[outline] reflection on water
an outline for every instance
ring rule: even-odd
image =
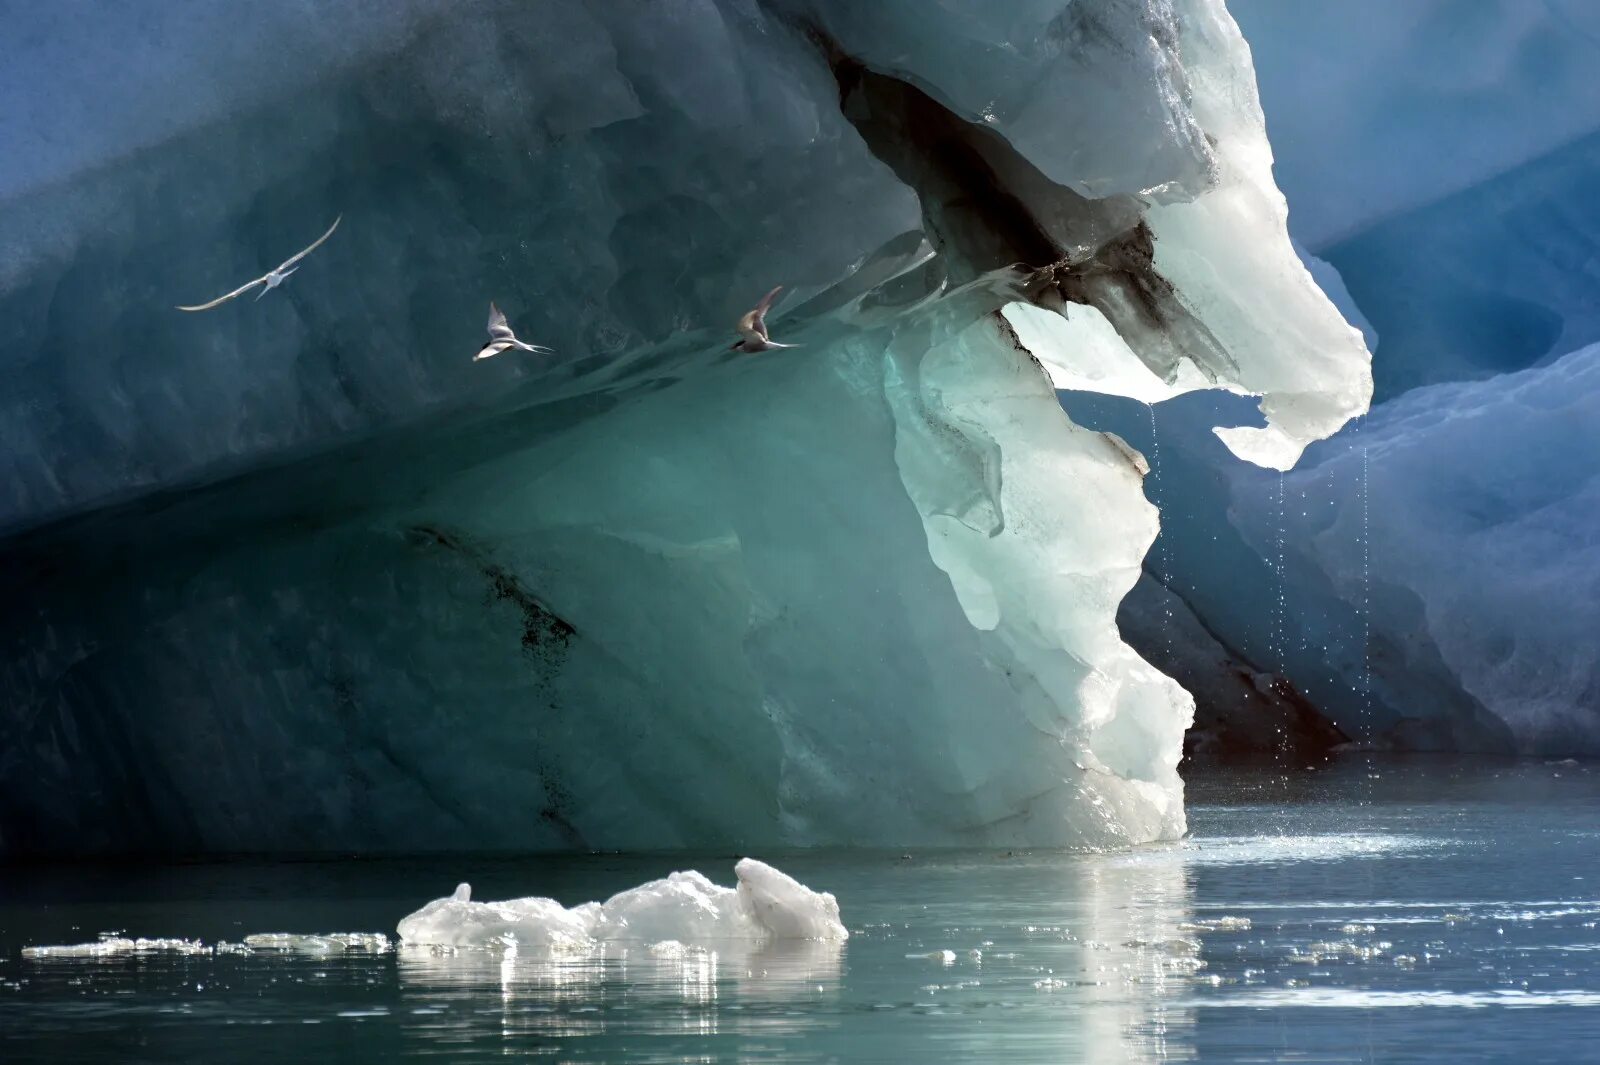
[[[1191,918],[1187,872],[1182,862],[1162,862],[1144,866],[1104,860],[1087,865],[1081,881],[1085,901],[1084,946],[1094,960],[1092,984],[1087,994],[1082,1049],[1083,1060],[1093,1060],[1103,1053],[1104,1060],[1134,1063],[1190,1060],[1188,1030],[1193,1026],[1193,1012],[1174,1001],[1189,979],[1204,967],[1199,942],[1183,930]]]
[[[563,1061],[1025,1061],[1121,1063],[1252,1060],[1570,1063],[1589,1059],[1600,1025],[1600,835],[1590,828],[1600,777],[1567,766],[1556,790],[1534,768],[1426,783],[1404,775],[1392,794],[1333,772],[1316,789],[1278,797],[1248,782],[1199,794],[1191,840],[1121,853],[805,853],[781,856],[780,865],[806,883],[837,893],[852,938],[846,944],[609,944],[596,955],[540,957],[525,952],[401,947],[372,935],[304,935],[342,928],[379,930],[465,876],[494,898],[541,890],[570,903],[664,874],[661,857],[633,856],[14,870],[0,882],[0,1061],[341,1062],[427,1055],[458,1061],[536,1055]],[[96,946],[23,955],[24,945]],[[727,855],[673,863],[725,868]]]
[[[785,1031],[793,1034],[814,1026],[838,1001],[843,969],[843,943],[801,941],[758,944],[727,942],[711,947],[668,944],[608,945],[602,954],[540,957],[509,951],[403,946],[397,951],[396,970],[401,996],[416,1016],[432,1018],[414,1026],[422,1033],[446,1031],[451,1025],[436,1018],[471,1016],[474,1026],[492,1018],[510,1045],[527,1035],[555,1037],[594,1036],[614,1029],[625,1033],[643,1024],[654,1034],[709,1036],[727,1032]]]

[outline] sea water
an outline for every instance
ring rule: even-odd
[[[691,866],[729,885],[734,854],[406,858],[11,867],[0,871],[0,1062],[355,1062],[431,1056],[464,1061],[526,1056],[556,1061],[1409,1062],[1583,1062],[1600,1054],[1600,765],[1566,762],[1377,761],[1358,755],[1320,772],[1220,774],[1192,782],[1189,839],[1117,853],[1006,852],[809,852],[760,854],[808,885],[837,895],[848,943],[635,947],[598,957],[544,958],[509,952],[396,946],[395,921],[467,879],[479,899],[548,894],[571,906]],[[25,947],[110,943],[65,955]]]

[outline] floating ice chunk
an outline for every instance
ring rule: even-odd
[[[48,945],[25,947],[21,953],[23,958],[33,960],[60,959],[94,959],[133,955],[166,953],[188,955],[205,953],[210,949],[198,940],[163,938],[131,938],[106,936],[95,942],[69,945]]]
[[[739,903],[774,939],[844,940],[849,934],[840,921],[838,903],[831,893],[813,891],[770,865],[748,857],[740,860],[735,867]]]
[[[650,956],[662,959],[675,960],[684,958],[690,954],[693,949],[676,940],[665,940],[651,944],[646,951]]]
[[[1249,931],[1252,927],[1251,918],[1230,916],[1225,916],[1212,920],[1203,920],[1181,923],[1178,927],[1180,931],[1189,932],[1230,931]]]
[[[253,934],[245,937],[244,946],[253,950],[271,950],[294,953],[331,954],[349,951],[355,952],[383,953],[391,949],[388,937],[382,933],[353,933],[304,934],[272,933]]]
[[[678,872],[616,894],[604,903],[589,902],[569,910],[553,899],[534,897],[487,903],[470,901],[470,885],[461,884],[452,897],[435,900],[399,922],[398,931],[402,943],[443,946],[513,947],[554,952],[591,950],[606,942],[640,942],[654,944],[653,953],[675,957],[699,943],[723,941],[809,940],[840,941],[848,938],[833,894],[813,891],[767,864],[745,857],[736,866],[737,888],[722,887],[695,871]]]
[[[956,955],[953,950],[943,949],[919,954],[908,954],[907,959],[923,959],[935,961],[947,966],[955,965]]]
[[[675,872],[666,877],[616,894],[600,907],[601,915],[593,934],[601,940],[654,942],[668,940],[690,942],[711,939],[765,939],[765,933],[757,926],[747,907],[742,905],[736,890],[717,885],[697,871]]]
[[[401,920],[396,928],[401,942],[445,946],[513,946],[558,952],[586,949],[592,945],[592,912],[582,909],[568,910],[551,898],[526,898],[486,903],[470,902],[470,887],[462,883],[451,897],[437,899]]]

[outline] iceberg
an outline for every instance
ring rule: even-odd
[[[1232,453],[1277,471],[1366,407],[1372,381],[1362,339],[1315,284],[1288,239],[1245,43],[1220,0],[1007,5],[700,2],[637,10],[580,4],[394,5],[369,21],[336,4],[339,42],[308,45],[302,82],[263,81],[252,60],[220,89],[189,34],[132,34],[126,93],[160,100],[168,84],[205,83],[155,127],[74,129],[71,147],[12,167],[0,192],[0,358],[13,385],[0,399],[1,570],[0,749],[30,753],[0,764],[0,850],[7,854],[903,845],[1121,845],[1183,834],[1179,760],[1193,702],[1122,640],[1115,617],[1158,530],[1142,453],[1062,414],[1054,385],[1068,381],[1147,401],[1220,388],[1260,413],[1221,432]],[[170,308],[264,270],[343,211],[340,230],[269,297],[188,316]],[[731,322],[773,283],[788,286],[773,331],[801,348],[751,357],[729,351]],[[471,363],[490,298],[556,356]],[[303,27],[249,8],[235,32],[263,49],[292,47]]]
[[[1466,5],[1446,0],[1418,0],[1404,4],[1365,0],[1302,7],[1273,0],[1230,0],[1228,7],[1250,41],[1277,162],[1276,175],[1293,208],[1293,233],[1315,252],[1384,222],[1490,181],[1600,129],[1600,88],[1589,74],[1600,36],[1600,11],[1581,0],[1552,0],[1538,4],[1496,3]]]
[[[735,864],[736,888],[721,887],[695,871],[678,872],[619,893],[603,903],[591,902],[569,909],[549,898],[526,898],[487,903],[472,901],[470,885],[462,883],[450,897],[435,900],[398,922],[400,943],[413,946],[490,947],[551,954],[583,954],[610,943],[655,944],[664,952],[724,941],[846,940],[849,933],[840,921],[838,903],[831,893],[815,892],[770,865],[745,857]]]
[[[1600,628],[1600,553],[1593,535],[1600,496],[1600,347],[1593,344],[1548,365],[1492,379],[1418,388],[1376,409],[1361,431],[1328,442],[1288,479],[1288,491],[1323,505],[1285,514],[1286,572],[1308,598],[1365,603],[1371,655],[1334,659],[1351,689],[1379,691],[1384,702],[1409,709],[1394,738],[1408,746],[1511,749],[1527,753],[1597,753],[1600,746],[1595,694],[1600,691],[1600,661],[1591,638]],[[1257,482],[1234,485],[1234,512],[1246,537],[1260,550],[1280,533],[1261,518],[1268,513]],[[1370,508],[1366,530],[1355,527]]]
[[[1584,479],[1596,464],[1584,434],[1557,428],[1590,402],[1582,352],[1600,339],[1600,287],[1588,263],[1600,226],[1593,189],[1600,178],[1600,98],[1588,73],[1596,53],[1595,12],[1575,3],[1462,6],[1428,0],[1404,6],[1364,0],[1301,12],[1267,0],[1235,0],[1230,6],[1250,39],[1293,231],[1310,272],[1375,351],[1376,404],[1371,419],[1309,449],[1299,469],[1282,477],[1238,463],[1212,436],[1217,424],[1259,425],[1256,412],[1217,394],[1176,397],[1152,411],[1112,399],[1091,380],[1062,380],[1065,404],[1077,422],[1117,434],[1152,458],[1146,491],[1163,508],[1163,532],[1146,559],[1146,577],[1118,616],[1125,639],[1197,697],[1196,752],[1250,751],[1279,728],[1297,740],[1271,746],[1314,754],[1340,738],[1407,748],[1568,752],[1594,749],[1585,610],[1560,602],[1546,569],[1566,572],[1574,596],[1584,587],[1585,544],[1561,534],[1519,558],[1508,549],[1532,524],[1580,509]],[[1506,554],[1489,569],[1455,581],[1436,569],[1476,558],[1498,537]],[[1571,449],[1554,452],[1558,432]],[[1453,435],[1471,424],[1472,441]]]
[[[1334,266],[1384,341],[1374,367],[1379,401],[1425,383],[1484,378],[1544,362],[1600,339],[1600,289],[1585,262],[1600,231],[1600,213],[1590,192],[1600,180],[1600,94],[1590,74],[1600,46],[1600,9],[1574,1],[1466,6],[1439,0],[1400,4],[1360,0],[1301,11],[1273,0],[1233,0],[1230,7],[1250,39],[1277,158],[1276,177],[1293,207],[1290,228],[1299,242]]]

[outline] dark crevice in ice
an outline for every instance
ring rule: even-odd
[[[1268,761],[1296,767],[1322,764],[1336,747],[1350,741],[1350,736],[1320,707],[1282,675],[1260,668],[1247,654],[1222,636],[1190,603],[1147,565],[1138,583],[1121,604],[1116,622],[1123,638],[1148,662],[1180,683],[1195,699],[1195,716],[1184,742],[1183,770],[1220,764]]]
[[[1236,361],[1182,301],[1154,264],[1154,236],[1144,217],[1146,203],[1134,196],[1087,197],[1050,179],[996,131],[960,117],[910,81],[873,70],[845,52],[827,32],[813,24],[801,28],[824,55],[839,87],[841,110],[869,147],[920,199],[930,242],[950,260],[949,275],[954,284],[1017,265],[1034,272],[1028,291],[1036,303],[1060,311],[1071,302],[1097,308],[1153,372],[1171,382],[1185,357],[1213,380],[1238,374]]]

